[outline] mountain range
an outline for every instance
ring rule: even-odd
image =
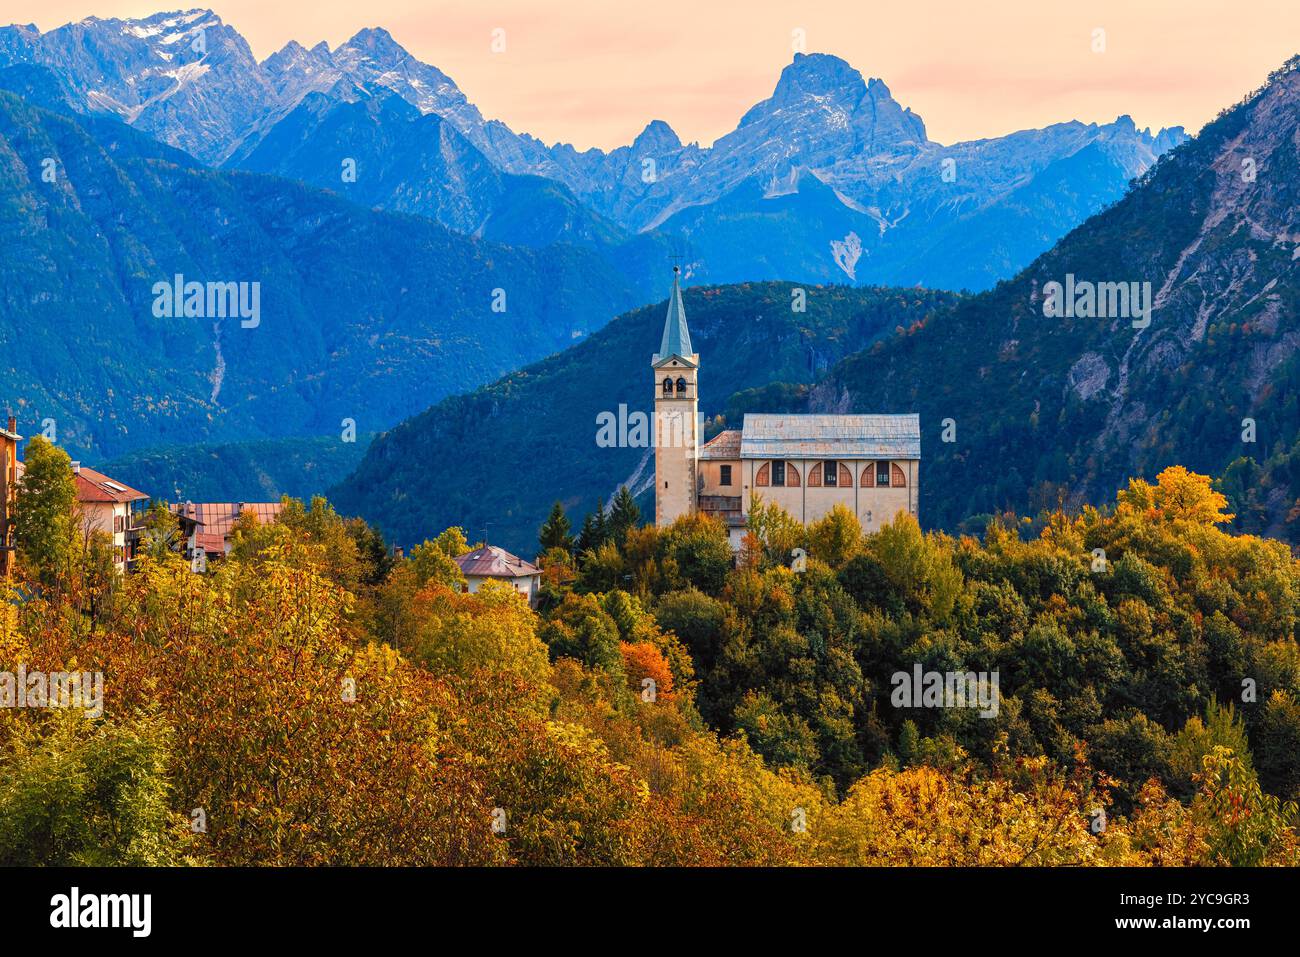
[[[33,105],[32,99],[58,107],[59,86],[45,68],[13,67],[0,70],[0,342],[0,390],[26,434],[49,430],[76,455],[107,456],[151,446],[342,433],[348,418],[362,435],[390,425],[446,396],[478,385],[573,342],[650,295],[648,283],[619,273],[597,253],[566,243],[535,249],[502,245],[458,234],[427,218],[372,210],[297,182],[241,172],[216,171],[110,117],[67,115]],[[256,321],[221,314],[209,297],[192,310],[159,298],[180,276],[185,283],[233,283],[260,297]],[[25,92],[31,100],[2,89],[8,84]]]
[[[1218,476],[1240,527],[1300,542],[1300,230],[1300,63],[1299,57],[1272,74],[1267,85],[1224,112],[1195,138],[1162,157],[1118,203],[1090,218],[1014,277],[985,293],[952,300],[883,298],[893,306],[865,323],[856,317],[874,306],[835,287],[808,288],[809,318],[789,313],[789,284],[688,289],[684,299],[700,366],[702,412],[736,423],[745,410],[919,413],[922,422],[921,517],[927,526],[978,531],[989,517],[1010,510],[1029,515],[1044,507],[1104,504],[1130,476],[1151,477],[1173,463]],[[452,520],[497,522],[492,539],[527,548],[551,501],[587,510],[622,482],[644,495],[645,461],[632,449],[599,449],[593,443],[595,413],[651,402],[648,364],[664,313],[661,305],[622,318],[579,345],[466,396],[452,397],[376,439],[357,470],[333,495],[400,537],[436,530]],[[1056,312],[1045,305],[1054,283],[1080,290],[1122,284],[1135,294],[1128,310]],[[447,500],[418,500],[407,493],[413,473],[449,489]],[[790,342],[835,363],[827,370],[790,361]],[[749,349],[749,334],[758,330],[775,345],[771,353]],[[455,465],[442,460],[446,448],[458,450]]]
[[[88,18],[42,34],[33,26],[0,27],[0,65],[46,65],[66,83],[75,109],[114,115],[211,167],[242,168],[304,181],[372,206],[431,217],[458,231],[521,246],[563,242],[593,245],[625,273],[663,256],[664,246],[629,241],[648,234],[663,237],[686,258],[686,274],[698,282],[723,283],[767,279],[983,289],[1014,273],[1080,221],[1112,201],[1161,154],[1186,138],[1182,129],[1139,131],[1127,116],[1105,125],[1069,122],[946,147],[929,139],[922,119],[895,100],[886,84],[827,54],[797,54],[781,73],[771,97],[746,110],[734,130],[709,147],[683,143],[667,123],[654,119],[629,145],[606,151],[545,143],[484,116],[445,73],[414,58],[382,28],[366,28],[340,46],[290,44],[259,63],[240,34],[207,9],[132,20]]]

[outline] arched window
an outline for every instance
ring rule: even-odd
[[[906,487],[906,475],[898,464],[891,464],[892,482],[892,486],[897,488]]]
[[[765,463],[759,468],[755,478],[755,486],[760,487],[768,487],[770,480],[770,463]]]
[[[662,384],[662,390],[665,395],[671,395],[673,390],[673,383],[671,377],[665,377]]]
[[[680,394],[685,394],[687,389],[687,385],[686,381],[683,377],[679,377],[676,381],[676,391]]]

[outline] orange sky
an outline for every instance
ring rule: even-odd
[[[1070,119],[1107,122],[1126,112],[1141,126],[1185,125],[1191,132],[1264,80],[1267,73],[1300,49],[1300,4],[1293,0],[1251,0],[1231,5],[1219,0],[887,0],[804,0],[798,3],[763,0],[446,0],[214,0],[208,5],[246,37],[260,59],[294,38],[308,47],[323,39],[335,46],[364,26],[384,26],[414,55],[446,71],[483,113],[545,140],[608,148],[628,143],[651,118],[665,119],[685,141],[709,143],[732,129],[748,106],[769,95],[782,67],[792,58],[792,31],[803,29],[807,51],[839,54],[865,75],[884,78],[896,98],[924,118],[931,138],[947,144]],[[85,16],[132,17],[184,5],[171,0],[1,0],[0,22],[35,22],[43,31]],[[492,30],[505,29],[505,52],[491,52]],[[1092,52],[1095,28],[1105,29],[1105,53]]]

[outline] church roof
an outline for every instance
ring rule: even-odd
[[[744,417],[740,457],[754,459],[813,458],[877,459],[920,459],[920,436],[919,415],[751,414]]]
[[[683,358],[693,356],[693,352],[678,279],[678,271],[675,266],[672,288],[668,302],[668,308],[660,348],[654,359],[656,364],[674,355]]]
[[[740,458],[742,439],[742,430],[725,430],[706,443],[700,448],[698,457],[702,460],[735,460]]]

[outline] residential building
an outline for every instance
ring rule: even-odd
[[[483,545],[470,552],[454,559],[466,578],[468,592],[477,592],[485,581],[494,580],[508,584],[526,598],[532,607],[536,607],[542,572],[540,568],[496,546]]]
[[[16,433],[16,419],[9,415],[6,428],[0,430],[0,576],[9,577],[12,572],[15,555],[15,541],[13,527],[13,511],[19,472],[18,468],[17,445],[23,438]]]
[[[260,524],[275,523],[283,507],[281,502],[261,503],[199,503],[188,502],[170,507],[178,517],[185,542],[184,556],[192,560],[201,553],[204,562],[222,558],[230,551],[232,530],[241,515],[252,513]]]
[[[115,565],[119,571],[130,568],[135,559],[144,517],[149,501],[149,495],[111,479],[102,473],[74,461],[71,463],[84,532],[87,537],[95,531],[104,533],[110,539]]]

